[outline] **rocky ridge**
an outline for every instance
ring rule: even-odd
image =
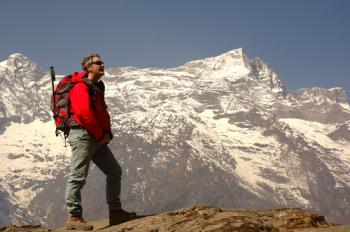
[[[266,210],[230,209],[226,209],[210,206],[202,205],[198,205],[173,211],[145,217],[137,220],[131,221],[115,226],[108,226],[108,220],[93,221],[94,229],[100,231],[108,231],[123,232],[127,231],[134,232],[181,232],[185,231],[198,232],[221,232],[228,231],[255,232],[293,232],[301,231],[308,232],[320,232],[324,231],[333,232],[350,231],[350,226],[343,226],[330,222],[326,221],[324,217],[310,211],[292,208],[286,208]],[[26,232],[61,231],[65,231],[64,226],[60,228],[52,230],[39,226],[8,226],[0,230],[4,232],[21,231]]]

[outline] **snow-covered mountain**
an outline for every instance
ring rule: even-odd
[[[38,65],[28,58],[20,54],[16,53],[8,57],[7,61],[0,62],[0,90],[1,94],[0,109],[0,132],[4,131],[6,125],[12,122],[20,122],[25,123],[33,121],[36,118],[44,120],[48,120],[47,106],[42,103],[50,96],[49,87],[49,79],[43,79],[44,71],[38,67]]]
[[[251,59],[239,48],[218,56],[189,62],[179,67],[167,69],[125,67],[108,69],[104,78],[107,103],[113,119],[113,131],[116,136],[110,146],[123,167],[122,199],[124,207],[142,213],[151,213],[179,208],[198,203],[212,204],[222,207],[268,208],[277,207],[298,207],[317,211],[333,220],[350,224],[350,106],[344,90],[340,88],[327,89],[313,88],[289,92],[273,68],[258,58]],[[70,152],[64,145],[63,139],[54,136],[54,127],[49,110],[51,88],[50,77],[31,60],[19,54],[14,54],[0,64],[0,129],[0,161],[3,166],[0,170],[0,224],[38,222],[54,227],[64,223],[66,216],[63,199]],[[93,166],[84,191],[84,212],[88,219],[106,216],[103,175]]]

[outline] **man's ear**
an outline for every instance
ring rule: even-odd
[[[86,67],[86,72],[90,73],[91,71],[90,67],[92,66],[88,65]]]

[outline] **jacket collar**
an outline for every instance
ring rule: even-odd
[[[85,82],[89,87],[91,89],[94,91],[97,91],[104,92],[105,88],[104,83],[100,80],[99,82],[95,83],[90,80],[87,79],[87,72],[84,71],[79,73],[78,72],[74,72],[72,75],[72,82],[76,83],[81,82]]]
[[[83,71],[84,72],[74,72],[72,75],[72,82],[78,83],[76,82],[81,82],[83,81],[83,77],[86,76],[87,76],[87,72]]]

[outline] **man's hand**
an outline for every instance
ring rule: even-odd
[[[108,144],[109,143],[111,139],[109,134],[105,134],[104,138],[100,141],[98,142],[101,144]]]

